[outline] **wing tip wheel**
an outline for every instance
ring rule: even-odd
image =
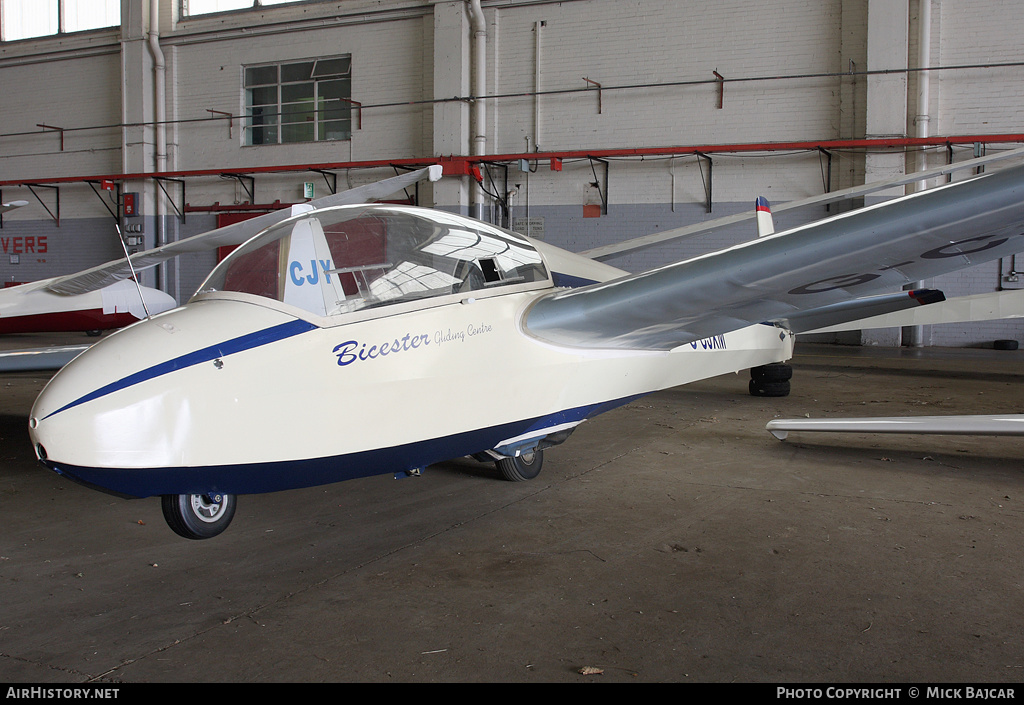
[[[160,499],[164,516],[170,528],[177,534],[185,538],[197,540],[211,538],[223,532],[229,525],[234,515],[236,507],[236,495],[215,493],[217,494],[197,494],[165,495]]]

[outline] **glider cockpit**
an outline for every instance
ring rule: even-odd
[[[450,296],[480,298],[509,291],[551,287],[550,277],[541,254],[526,238],[483,223],[449,216],[442,212],[391,206],[342,206],[300,214],[265,230],[235,250],[210,275],[195,298],[235,297],[268,299],[286,307],[299,309],[318,324],[347,322],[360,312],[399,305],[406,310],[451,302]]]

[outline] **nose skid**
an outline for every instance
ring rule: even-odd
[[[45,445],[42,442],[37,433],[39,423],[38,419],[35,415],[31,415],[29,419],[29,435],[37,460],[45,466],[58,472],[60,471],[50,465]]]

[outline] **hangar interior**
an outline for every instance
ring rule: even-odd
[[[0,605],[0,680],[16,683],[524,681],[1019,684],[1023,663],[1020,547],[1024,540],[1019,443],[1015,437],[830,435],[776,442],[764,430],[768,419],[905,413],[978,414],[1018,410],[1023,351],[989,349],[1024,337],[1024,317],[801,337],[791,395],[770,399],[748,395],[748,378],[725,374],[638,398],[580,426],[571,442],[553,450],[538,482],[499,482],[491,469],[466,457],[431,465],[428,479],[376,477],[246,496],[231,531],[212,541],[183,541],[165,529],[159,502],[124,502],[43,470],[26,432],[26,417],[49,380],[31,372],[8,375],[0,402]],[[444,177],[396,193],[394,201],[470,216],[577,253],[754,211],[758,196],[779,205],[1024,147],[1023,3],[1012,0],[50,0],[0,0],[0,202],[28,202],[0,215],[0,268],[6,285],[76,272],[225,225],[440,162]],[[637,273],[749,241],[757,234],[750,219],[611,257],[607,264]],[[141,281],[185,303],[226,253],[188,253],[141,273]],[[949,297],[1017,290],[1021,277],[1013,256],[924,282]],[[976,174],[975,168],[852,199],[776,212],[777,231]],[[480,415],[503,402],[501,368],[482,383],[443,391]],[[399,395],[374,401],[375,409],[414,408],[425,426],[439,415],[428,399]],[[124,437],[147,421],[125,409]],[[0,335],[0,348],[18,348],[26,338]],[[1014,157],[984,167],[994,171],[1024,161]],[[845,695],[883,697],[886,689]]]
[[[753,10],[749,2],[545,0],[224,2],[52,0],[53,19],[38,26],[23,18],[35,4],[6,0],[0,58],[5,100],[0,156],[0,195],[33,204],[3,216],[5,282],[23,282],[72,272],[120,257],[115,218],[133,251],[172,242],[237,219],[389,176],[398,171],[445,159],[446,177],[406,195],[421,204],[473,215],[577,252],[750,210],[759,195],[779,204],[1018,146],[1021,92],[1015,30],[1022,11],[1015,3],[905,0],[791,1]],[[883,329],[844,335],[840,343],[967,346],[1020,337],[1020,321],[1002,320],[905,332]],[[750,239],[753,227],[740,224],[612,258],[609,263],[633,273]],[[1019,286],[1014,260],[1005,260],[927,282],[952,297]],[[183,257],[146,274],[147,283],[185,301],[217,261],[213,254]],[[777,229],[818,219],[864,200],[778,213]],[[937,184],[946,178],[889,190],[887,196]]]

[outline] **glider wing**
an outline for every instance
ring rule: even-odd
[[[539,339],[565,346],[664,350],[761,322],[787,327],[787,320],[803,318],[814,327],[867,317],[878,300],[855,301],[865,297],[898,291],[906,284],[1024,251],[1024,167],[1015,167],[903,197],[760,238],[724,250],[608,282],[556,292],[536,302],[526,314],[524,328]],[[812,312],[831,311],[831,317],[813,318]],[[941,299],[932,295],[907,305]]]

